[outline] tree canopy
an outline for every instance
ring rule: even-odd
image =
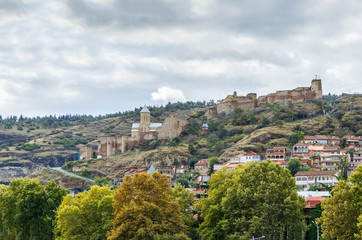
[[[113,207],[114,209],[114,219],[112,222],[112,228],[108,235],[108,239],[112,240],[119,239],[127,239],[131,240],[142,239],[157,239],[159,235],[183,233],[186,229],[185,225],[183,221],[178,202],[173,197],[169,182],[167,177],[155,171],[153,174],[136,174],[134,177],[126,176],[121,186],[115,190]]]
[[[202,216],[205,220],[200,226],[201,235],[206,239],[250,239],[254,236],[266,236],[266,239],[300,239],[302,231],[306,227],[303,220],[304,199],[297,196],[297,190],[294,179],[292,179],[289,171],[270,161],[267,160],[262,162],[253,162],[249,163],[244,166],[239,166],[233,171],[220,170],[211,177],[209,187],[208,198],[200,200],[198,207],[202,212]]]
[[[38,179],[13,179],[9,186],[1,185],[0,190],[0,239],[18,239],[35,240],[40,239],[49,240],[54,238],[53,233],[55,214],[57,208],[66,194],[66,189],[59,186],[52,180],[48,182],[45,186],[41,185]]]
[[[362,228],[361,224],[362,216],[362,166],[359,166],[354,173],[349,176],[347,180],[340,180],[332,190],[332,196],[322,202],[322,209],[323,207],[322,217],[318,219],[318,223],[322,225],[323,233],[322,238],[327,240],[330,239],[344,240],[353,239],[362,239]]]
[[[106,239],[106,235],[110,228],[110,223],[113,217],[112,214],[113,210],[112,206],[113,196],[113,191],[107,186],[101,186],[94,185],[90,190],[79,193],[74,197],[68,194],[64,199],[57,213],[57,227],[56,231],[59,235],[57,239],[72,240],[102,240]]]

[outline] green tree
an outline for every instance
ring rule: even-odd
[[[0,210],[3,220],[1,224],[4,231],[1,233],[5,239],[12,236],[21,240],[54,239],[53,231],[55,215],[55,211],[66,194],[66,189],[60,187],[52,180],[47,183],[45,187],[41,185],[38,179],[14,179],[7,188],[2,186],[0,196]]]
[[[289,139],[290,144],[292,145],[297,143],[304,138],[304,132],[300,131],[296,131],[294,132],[293,132]]]
[[[197,152],[193,144],[189,143],[188,145],[188,149],[191,155],[196,155]]]
[[[187,226],[188,236],[193,239],[197,239],[198,234],[197,233],[196,228],[198,227],[196,222],[194,221],[192,211],[190,211],[194,197],[194,193],[186,189],[181,185],[177,184],[173,190],[172,194],[174,198],[179,204],[181,208],[182,217],[186,226]]]
[[[348,176],[348,163],[347,161],[348,155],[343,156],[345,157],[340,157],[340,161],[341,162],[337,163],[337,167],[340,172],[339,172],[338,176],[338,180],[347,180]]]
[[[209,166],[208,175],[211,176],[214,172],[214,165],[218,163],[219,163],[219,162],[217,157],[213,157],[209,159]]]
[[[299,160],[297,159],[290,159],[288,162],[287,169],[289,169],[293,177],[300,169],[301,165]]]
[[[292,179],[289,171],[274,163],[269,160],[261,162],[251,162],[232,171],[220,170],[211,177],[209,190],[207,199],[200,200],[198,206],[202,212],[202,216],[205,220],[200,226],[201,235],[206,239],[250,239],[254,236],[265,236],[269,239],[301,239],[302,230],[306,229],[303,219],[304,199],[297,196],[297,190],[294,179]]]
[[[136,174],[134,177],[126,176],[121,186],[115,190],[113,207],[114,209],[114,218],[112,222],[112,228],[108,235],[108,239],[129,239],[129,240],[144,239],[155,240],[158,235],[184,233],[185,227],[178,202],[173,197],[169,182],[167,177],[155,171],[153,174]]]
[[[330,239],[344,240],[353,239],[361,239],[362,228],[361,228],[359,221],[362,217],[362,166],[360,166],[348,177],[348,181],[340,180],[332,190],[332,196],[322,202],[322,209],[323,207],[322,217],[317,220],[318,223],[322,225],[323,235],[322,233],[322,238],[327,240]]]
[[[180,233],[182,234],[177,234],[173,235],[169,234],[160,235],[156,237],[156,240],[192,240],[184,234]]]
[[[62,240],[99,240],[106,239],[106,234],[111,228],[110,223],[112,219],[112,214],[113,210],[112,206],[113,198],[113,191],[107,186],[101,187],[95,184],[90,190],[79,193],[74,197],[68,194],[64,199],[58,211],[56,220],[57,226],[56,232],[58,233],[57,239]]]
[[[94,185],[103,186],[112,184],[110,183],[112,182],[106,179],[108,178],[102,177],[95,177],[94,180]]]
[[[272,121],[268,118],[269,117],[263,116],[260,121],[261,125],[262,126],[266,126],[270,124],[271,122]]]

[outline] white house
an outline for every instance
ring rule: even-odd
[[[230,159],[230,163],[245,163],[253,161],[261,161],[261,157],[254,152],[252,151],[248,151],[247,153],[243,154],[241,154],[234,156]]]
[[[323,186],[319,183],[322,183],[329,187],[331,187],[335,185],[338,181],[337,177],[338,175],[339,170],[330,170],[326,171],[300,171],[296,173],[294,177],[296,181],[296,185],[302,187],[305,191],[309,189],[312,186],[318,185],[319,186]]]

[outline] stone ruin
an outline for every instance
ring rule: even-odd
[[[158,127],[154,130],[150,131],[142,131],[132,132],[132,136],[108,137],[100,137],[100,143],[96,149],[91,146],[82,146],[79,150],[79,159],[87,159],[99,157],[107,157],[112,155],[118,152],[124,152],[133,147],[145,141],[150,140],[154,140],[171,139],[175,137],[180,135],[189,125],[189,121],[185,119],[179,117],[175,115],[170,115],[172,116],[167,117],[160,127]]]
[[[259,96],[257,99],[257,93],[250,93],[245,96],[237,96],[236,92],[232,95],[227,96],[224,100],[215,106],[209,107],[206,111],[206,115],[208,118],[217,119],[217,118],[230,115],[233,111],[239,108],[243,110],[260,110],[266,107],[267,103],[274,104],[289,105],[293,103],[299,103],[304,102],[308,100],[315,100],[322,99],[322,88],[321,79],[313,79],[310,87],[299,87],[295,89],[291,90],[287,90],[279,91],[263,96]]]

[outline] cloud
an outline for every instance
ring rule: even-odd
[[[291,89],[301,86],[308,86],[315,74],[321,76],[325,93],[335,93],[348,92],[352,87],[353,91],[362,92],[360,83],[362,50],[361,46],[362,30],[359,26],[362,19],[362,5],[356,0],[342,2],[337,0],[305,1],[263,0],[248,1],[228,0],[78,0],[55,0],[51,1],[37,0],[0,0],[0,114],[4,116],[22,114],[28,116],[71,113],[103,114],[128,110],[159,101],[218,100],[235,91],[242,95],[252,92],[262,95],[284,89]]]
[[[151,94],[152,98],[153,101],[174,102],[179,101],[183,102],[186,101],[186,98],[184,94],[181,90],[172,88],[170,87],[164,86],[160,88],[158,88],[157,92],[154,92]]]

